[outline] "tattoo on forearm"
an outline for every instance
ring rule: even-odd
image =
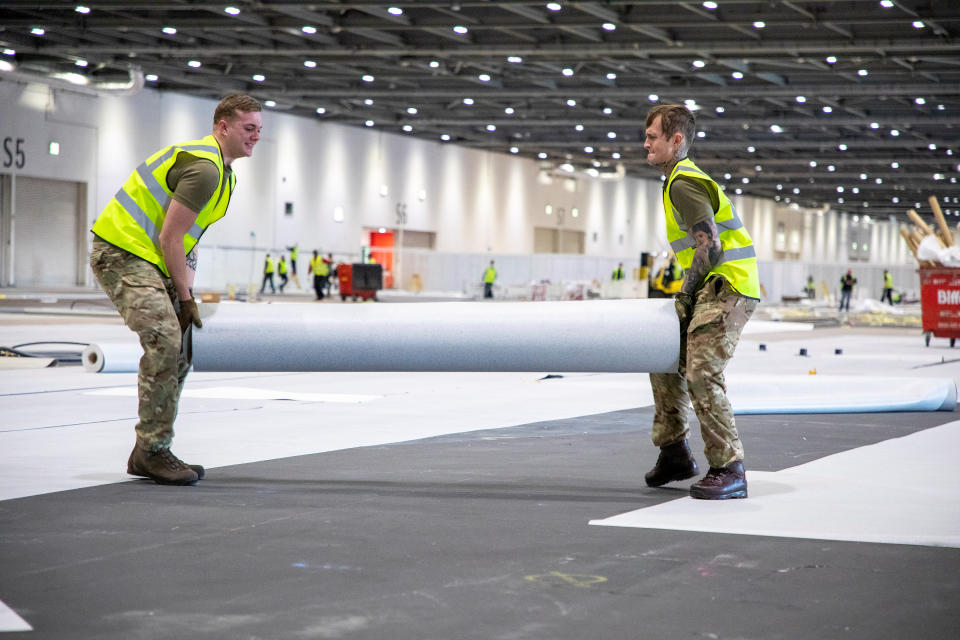
[[[695,224],[691,232],[695,244],[695,248],[691,266],[687,271],[681,291],[693,295],[699,289],[710,270],[719,262],[722,252],[721,246],[715,223],[712,219]]]
[[[196,248],[193,248],[186,256],[186,266],[191,270],[195,272],[197,268],[198,260],[198,254]]]

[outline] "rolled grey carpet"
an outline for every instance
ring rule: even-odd
[[[671,299],[554,302],[507,302],[485,303],[447,302],[408,304],[332,304],[328,303],[252,304],[230,303],[200,305],[204,328],[192,331],[193,368],[197,371],[475,371],[588,372],[676,372],[679,349],[679,325]]]

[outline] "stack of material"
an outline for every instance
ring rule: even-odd
[[[921,266],[957,266],[954,256],[959,251],[955,246],[953,234],[948,226],[936,197],[931,195],[928,200],[933,211],[937,225],[937,230],[933,229],[922,220],[915,210],[909,209],[908,215],[914,224],[908,232],[904,227],[899,230],[904,239]]]

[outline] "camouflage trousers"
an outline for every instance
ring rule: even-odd
[[[181,350],[182,337],[177,314],[179,299],[172,280],[164,276],[156,266],[137,256],[95,237],[90,258],[90,266],[104,290],[119,312],[128,328],[138,334],[144,353],[139,364],[138,388],[139,406],[136,433],[138,445],[149,450],[169,448],[174,434],[173,424],[176,417],[179,398],[190,366]]]
[[[687,438],[689,433],[687,418],[691,399],[701,427],[707,461],[711,467],[723,467],[744,457],[744,450],[737,431],[731,405],[727,398],[723,371],[733,355],[743,329],[757,305],[757,301],[743,296],[733,289],[724,277],[714,277],[698,292],[690,325],[685,335],[681,335],[678,374],[650,374],[655,404],[652,437],[654,445],[661,447],[679,442]]]

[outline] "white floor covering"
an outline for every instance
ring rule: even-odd
[[[658,505],[591,522],[596,525],[816,539],[953,547],[960,547],[960,479],[954,465],[956,452],[960,447],[960,421],[833,455],[777,472],[747,471],[749,498],[745,500],[704,501],[686,497]]]
[[[180,408],[174,451],[184,459],[212,467],[411,440],[425,437],[649,406],[652,402],[647,374],[571,374],[559,379],[538,381],[546,372],[529,373],[355,373],[191,374]],[[76,366],[45,369],[0,369],[0,500],[130,480],[124,472],[126,458],[133,443],[136,373],[94,374]],[[925,347],[919,331],[809,330],[807,326],[751,321],[727,373],[733,396],[739,381],[759,377],[771,382],[764,395],[782,394],[775,384],[789,376],[815,376],[840,394],[832,379],[852,382],[864,377],[909,379],[917,385],[932,377],[960,381],[960,350],[951,350],[944,339]],[[833,522],[844,522],[853,505],[867,512],[885,514],[902,507],[917,530],[933,538],[899,532],[887,541],[917,544],[949,544],[960,535],[960,522],[946,505],[960,505],[960,486],[924,477],[923,487],[911,486],[909,494],[891,493],[881,502],[857,493],[859,478],[889,474],[889,468],[870,455],[857,453],[852,460],[867,467],[853,471],[840,466],[828,468],[838,478],[826,490],[844,500],[813,501],[820,538]],[[699,510],[760,512],[774,507],[786,512],[797,508],[816,488],[815,476],[801,467],[772,474],[750,473],[751,498],[720,504],[695,502]],[[45,324],[26,316],[0,316],[0,346],[43,340],[104,341],[130,339],[130,333],[119,323]],[[948,493],[938,499],[939,509],[917,509],[915,496],[929,484]],[[690,525],[679,509],[674,520],[658,519],[658,528],[682,529]],[[780,532],[766,534],[808,536],[809,531],[785,525]],[[841,539],[876,540],[877,534],[866,529]],[[912,452],[917,438],[892,445]],[[956,451],[956,440],[933,449]],[[717,519],[700,517],[702,531]],[[929,437],[940,437],[941,431],[929,430]],[[807,349],[808,357],[798,356],[800,347]],[[812,464],[833,465],[829,458]],[[695,435],[694,449],[700,449],[699,435]],[[766,520],[780,519],[772,510]]]

